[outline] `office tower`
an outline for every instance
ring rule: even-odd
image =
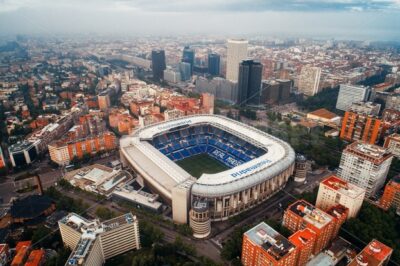
[[[296,266],[296,247],[286,238],[280,234],[267,224],[263,222],[244,233],[242,247],[242,264],[245,266],[257,266],[261,265],[278,266]]]
[[[163,73],[166,68],[165,50],[153,50],[152,53],[152,66],[153,78],[158,81],[162,80],[163,78]]]
[[[163,73],[163,77],[166,82],[177,83],[181,81],[181,78],[180,73],[175,70],[171,69],[165,69]]]
[[[109,94],[109,90],[106,90],[99,93],[98,98],[99,109],[102,111],[108,111],[111,105],[110,95]]]
[[[239,73],[239,65],[243,60],[247,59],[247,53],[248,41],[246,40],[240,39],[242,40],[228,40],[227,45],[227,52],[226,75],[226,79],[232,81],[232,82],[236,82],[238,81]]]
[[[330,208],[338,204],[340,204],[349,209],[348,218],[355,218],[358,214],[363,202],[365,195],[365,189],[361,188],[346,181],[334,175],[331,175],[325,179],[319,184],[319,188],[316,203],[316,207],[326,211]]]
[[[383,209],[388,210],[386,209],[393,208],[399,210],[400,210],[400,175],[397,175],[391,180],[387,183],[385,187],[384,192],[380,200],[380,205]]]
[[[210,80],[206,78],[202,77],[197,77],[195,84],[195,90],[200,93],[205,92],[213,94],[217,99],[221,99],[233,103],[237,102],[237,83],[231,82],[223,78],[217,77]]]
[[[182,82],[183,81],[185,81],[190,80],[191,76],[191,67],[190,63],[184,62],[180,62],[179,65],[179,69]]]
[[[95,220],[90,221],[74,213],[70,213],[58,222],[61,235],[64,244],[73,251],[67,261],[66,265],[73,266],[88,265],[99,266],[104,264],[105,260],[134,249],[140,249],[139,223],[135,216],[130,213],[102,222]]]
[[[12,145],[8,148],[8,150],[11,162],[13,167],[18,167],[22,166],[29,165],[35,160],[38,154],[38,149],[37,147],[40,141],[41,140],[39,140],[34,143],[33,143],[29,141],[25,140]]]
[[[385,138],[384,147],[388,149],[394,156],[400,159],[400,134],[396,133],[393,133]]]
[[[333,217],[329,215],[321,210],[316,208],[311,204],[303,200],[299,200],[289,206],[284,212],[283,225],[293,232],[307,228],[314,232],[316,236],[315,244],[313,248],[313,254],[316,255],[317,254],[327,247],[330,242],[332,233],[335,226]]]
[[[291,243],[296,247],[296,254],[297,252],[296,261],[297,261],[296,265],[302,266],[306,264],[310,258],[311,258],[316,239],[316,234],[311,230],[307,228],[302,230],[297,231],[288,238]]]
[[[286,103],[289,101],[290,97],[290,93],[292,85],[292,84],[291,80],[285,79],[278,79],[277,81],[279,84],[279,103]]]
[[[336,105],[336,109],[344,111],[347,111],[353,102],[368,101],[371,93],[371,91],[369,87],[360,86],[347,84],[341,84],[340,87],[337,101]]]
[[[375,239],[373,239],[358,255],[354,257],[352,261],[347,266],[365,266],[363,265],[372,266],[382,266],[387,265],[393,252],[393,250],[389,247]]]
[[[374,144],[378,141],[380,136],[382,132],[382,128],[383,124],[381,119],[380,119],[375,116],[362,113],[353,112],[350,108],[350,111],[346,111],[342,121],[342,125],[340,134],[340,138],[349,141],[356,141],[361,140],[370,144]]]
[[[291,81],[289,80],[283,80],[277,79],[279,80],[273,80],[263,81],[262,83],[261,102],[270,105],[286,103],[289,101],[290,97]]]
[[[239,68],[238,94],[238,102],[240,106],[252,105],[257,106],[264,104],[261,100],[262,91],[261,89],[262,69],[263,67],[261,63],[250,60],[246,60],[241,62]]]
[[[393,155],[386,149],[376,145],[369,144],[362,142],[354,142],[346,147],[343,151],[337,175],[343,179],[353,184],[366,190],[366,197],[374,196],[379,189],[381,189],[384,183],[392,161]]]
[[[183,50],[182,61],[190,64],[190,75],[191,77],[192,73],[195,61],[195,51],[188,46],[185,46]]]
[[[321,73],[321,68],[317,67],[307,66],[303,66],[299,77],[298,86],[298,91],[302,93],[307,96],[312,96],[319,92],[320,79]]]
[[[208,55],[208,72],[210,75],[217,76],[220,74],[220,55],[219,55],[215,53],[211,53],[209,54]]]

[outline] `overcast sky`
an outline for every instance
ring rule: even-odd
[[[400,0],[243,0],[0,0],[0,34],[18,33],[25,34],[87,33],[122,34],[132,35],[143,34],[212,34],[231,35],[256,34],[282,36],[304,36],[375,40],[400,40]]]

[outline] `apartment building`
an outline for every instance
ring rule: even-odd
[[[111,132],[105,132],[98,135],[94,135],[83,138],[77,139],[65,139],[53,142],[48,145],[49,152],[51,160],[56,163],[60,165],[68,165],[73,158],[77,158],[81,159],[86,154],[92,155],[104,151],[109,151],[117,148],[117,142],[115,134]]]
[[[333,217],[322,211],[323,210],[318,209],[308,202],[303,200],[299,200],[289,206],[284,212],[283,225],[293,232],[296,232],[307,228],[315,233],[315,244],[312,253],[315,255],[322,251],[323,249],[327,247],[330,242],[335,225]]]
[[[280,234],[267,224],[263,222],[244,233],[243,237],[242,252],[242,264],[245,266],[261,266],[265,265],[276,266],[296,266],[296,247],[286,238]]]
[[[389,261],[392,254],[393,250],[389,247],[375,239],[374,239],[347,265],[350,266],[358,266],[363,265],[374,266],[378,266],[387,265]]]
[[[393,157],[393,155],[386,149],[382,147],[362,142],[354,142],[346,147],[343,151],[337,175],[344,180],[366,190],[366,197],[374,196],[378,190],[382,188],[385,182]]]
[[[393,133],[385,138],[384,147],[388,149],[393,155],[400,159],[400,134],[396,133]]]
[[[392,207],[396,209],[400,209],[400,175],[398,175],[395,177],[386,184],[384,192],[380,200],[380,206],[384,209],[386,210]]]
[[[361,208],[365,195],[365,189],[361,188],[346,181],[334,175],[332,175],[320,182],[316,203],[316,207],[322,210],[326,211],[330,208],[338,204],[339,204],[349,209],[348,218],[355,218]]]

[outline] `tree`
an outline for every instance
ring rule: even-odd
[[[241,255],[242,244],[243,234],[251,227],[248,225],[239,228],[235,228],[235,230],[231,233],[229,238],[227,242],[224,243],[223,248],[221,253],[221,257],[227,260],[231,260],[235,259]]]
[[[114,212],[109,210],[108,208],[100,206],[96,209],[95,213],[100,219],[104,220],[108,220],[113,218],[117,215]]]
[[[389,246],[394,250],[391,259],[398,264],[400,264],[400,217],[396,214],[394,210],[385,211],[367,202],[364,202],[359,214],[356,218],[349,219],[342,227],[340,234],[343,237],[360,248],[362,248],[373,239],[376,239]]]
[[[144,247],[150,247],[153,243],[157,243],[162,241],[164,235],[162,231],[151,224],[143,220],[140,220],[140,225],[139,223],[140,231],[141,245]]]
[[[37,243],[39,247],[43,247],[48,248],[50,247],[52,243],[51,241],[52,239],[51,234],[51,230],[48,228],[44,226],[39,226],[33,233],[32,237],[31,239],[32,243]]]

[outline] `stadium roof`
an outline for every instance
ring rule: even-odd
[[[201,124],[208,124],[230,133],[258,147],[265,149],[267,152],[261,156],[226,171],[214,174],[203,174],[195,183],[192,188],[192,193],[195,195],[209,197],[215,196],[228,195],[256,185],[266,180],[274,177],[291,166],[295,159],[295,154],[292,148],[285,142],[257,129],[231,119],[225,117],[213,115],[194,115],[179,118],[165,122],[158,123],[150,125],[136,131],[133,135],[124,137],[120,141],[121,150],[125,157],[146,179],[152,186],[156,188],[165,196],[171,199],[171,191],[173,187],[192,177],[188,173],[150,144],[147,140],[152,140],[154,136],[158,135],[171,129],[183,126]]]

